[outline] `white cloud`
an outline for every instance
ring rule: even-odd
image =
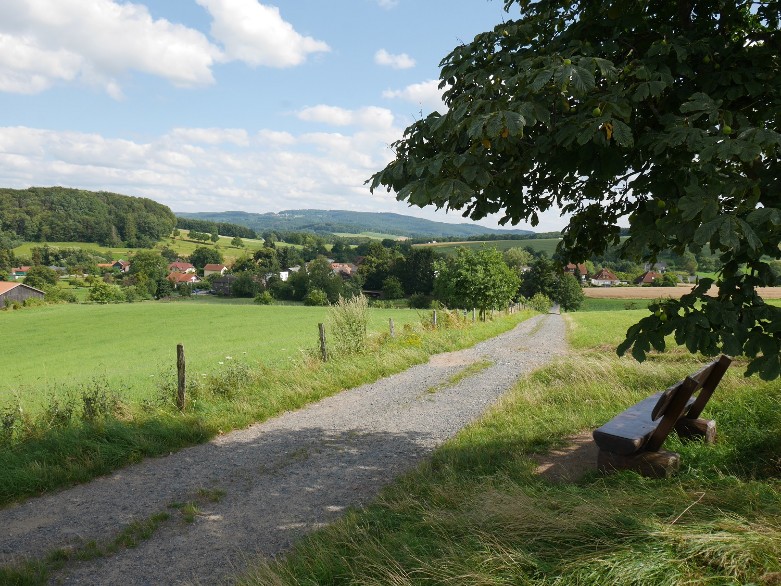
[[[394,8],[399,4],[399,0],[377,0],[378,5],[382,8],[386,9],[390,9]]]
[[[438,89],[439,80],[431,80],[420,83],[412,84],[401,90],[387,90],[382,93],[383,97],[393,99],[401,99],[421,106],[425,109],[437,110],[443,113],[446,109],[442,98],[442,92]]]
[[[356,110],[352,110],[326,105],[318,105],[301,110],[297,115],[299,119],[309,122],[313,122],[336,126],[346,126],[355,125],[363,128],[386,129],[392,127],[394,122],[394,116],[390,110],[378,107],[367,107]]]
[[[220,51],[199,31],[161,19],[153,19],[145,6],[108,0],[3,0],[0,5],[0,91],[35,93],[45,90],[55,83],[79,80],[102,87],[115,98],[122,95],[114,76],[129,70],[133,70],[165,78],[177,85],[188,86],[213,83],[211,68]]]
[[[310,53],[326,52],[330,50],[326,43],[300,34],[287,22],[282,19],[278,8],[264,5],[255,0],[196,0],[198,4],[207,9],[213,18],[211,33],[214,38],[223,44],[226,58],[242,61],[252,66],[289,67],[302,64]]]
[[[224,45],[224,50],[215,45],[201,31],[163,19],[153,19],[145,5],[115,0],[1,0],[0,5],[0,91],[27,94],[41,93],[58,83],[81,82],[100,87],[116,100],[123,96],[118,77],[132,70],[163,78],[178,86],[187,87],[214,84],[213,67],[218,63],[239,59],[252,66],[290,67],[302,63],[309,54],[330,50],[326,43],[297,33],[280,15],[277,8],[262,5],[256,0],[197,0],[213,17],[211,32],[215,39]]]
[[[416,63],[415,60],[405,53],[399,54],[391,54],[384,49],[380,49],[375,54],[374,60],[377,64],[390,67],[396,69],[408,69],[414,67]]]

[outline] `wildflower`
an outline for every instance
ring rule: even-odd
[[[218,363],[219,365],[223,365],[224,363],[223,361],[219,361]]]

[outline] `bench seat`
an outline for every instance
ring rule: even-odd
[[[641,450],[646,444],[661,422],[662,419],[652,420],[652,412],[665,392],[660,392],[650,396],[629,408],[612,419],[593,432],[593,437],[598,448],[622,455],[631,455]],[[689,398],[684,412],[684,416],[694,402],[695,398]]]

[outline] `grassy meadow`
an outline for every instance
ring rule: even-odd
[[[669,437],[664,448],[681,453],[682,470],[670,479],[647,479],[630,471],[604,476],[592,469],[573,481],[538,474],[541,458],[566,468],[568,461],[550,457],[550,450],[569,446],[573,436],[588,439],[590,432],[624,408],[692,372],[709,359],[674,348],[641,364],[606,351],[639,316],[637,311],[568,313],[573,353],[523,379],[497,406],[438,450],[432,459],[385,490],[377,501],[363,509],[349,511],[342,520],[299,542],[285,559],[261,560],[239,580],[242,585],[454,584],[499,585],[580,585],[781,584],[781,384],[742,376],[745,362],[736,359],[703,414],[716,420],[720,436],[713,446]],[[583,457],[575,447],[574,460]]]
[[[300,356],[302,349],[313,348],[318,344],[318,323],[326,320],[327,308],[283,305],[259,306],[248,300],[226,300],[206,298],[200,299],[124,304],[92,305],[76,304],[48,306],[22,311],[0,313],[0,323],[4,331],[13,332],[14,342],[0,354],[0,369],[4,374],[0,387],[0,407],[18,399],[24,409],[35,412],[55,394],[63,394],[99,380],[118,392],[124,400],[135,403],[152,398],[157,392],[158,380],[163,373],[169,374],[175,364],[177,343],[184,344],[188,370],[192,376],[202,376],[219,370],[231,361],[274,368],[283,367]],[[409,310],[370,309],[370,328],[372,332],[387,331],[390,317],[400,329],[406,324],[419,322],[418,312]]]
[[[474,324],[456,312],[441,312],[437,330],[432,328],[429,312],[368,309],[370,333],[357,352],[340,351],[337,332],[329,329],[329,362],[323,362],[318,354],[317,322],[331,323],[324,308],[205,303],[194,300],[182,302],[44,307],[0,314],[0,323],[19,338],[13,357],[4,356],[3,371],[27,381],[6,405],[0,404],[0,506],[37,494],[91,479],[146,457],[164,454],[300,407],[346,389],[374,381],[427,360],[431,354],[464,348],[514,327],[533,313],[521,312]],[[186,407],[181,411],[176,404],[175,343],[184,342],[188,367]],[[394,318],[396,336],[388,335],[388,317]],[[114,383],[111,368],[120,370]],[[8,576],[0,569],[0,584]]]

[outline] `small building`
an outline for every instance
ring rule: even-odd
[[[666,263],[662,262],[657,262],[653,263],[644,263],[644,271],[651,272],[660,273],[662,274],[666,272],[667,268]]]
[[[11,275],[15,280],[17,279],[26,277],[31,267],[29,266],[19,266],[21,267],[11,268]]]
[[[111,266],[115,269],[122,273],[128,273],[130,269],[130,262],[121,259],[114,262]]]
[[[20,283],[0,281],[0,307],[4,307],[14,302],[23,303],[26,299],[33,298],[43,299],[46,296],[44,292],[36,288]]]
[[[173,262],[168,265],[168,271],[171,273],[180,273],[184,274],[191,273],[196,273],[196,267],[190,263],[182,262],[176,261],[178,262]]]
[[[206,277],[213,274],[218,274],[222,276],[228,270],[227,266],[220,264],[206,264],[204,267],[204,276]]]
[[[620,281],[613,272],[605,268],[601,268],[591,279],[591,284],[595,286],[606,287],[618,285]]]
[[[230,296],[233,283],[239,278],[234,275],[227,274],[215,279],[212,283],[212,289],[215,294],[219,295]]]
[[[347,263],[343,263],[331,262],[330,266],[334,274],[338,275],[344,279],[350,279],[357,270],[358,268],[355,264]]]
[[[662,279],[662,274],[651,271],[647,271],[635,280],[635,284],[642,285],[650,285],[654,283],[658,279]]]
[[[585,281],[587,277],[587,268],[585,264],[581,263],[568,263],[564,268],[564,272],[567,273],[572,274],[579,277],[581,281]]]
[[[192,273],[182,273],[172,272],[166,278],[173,284],[175,289],[182,284],[194,284],[200,282],[199,278],[196,274]]]

